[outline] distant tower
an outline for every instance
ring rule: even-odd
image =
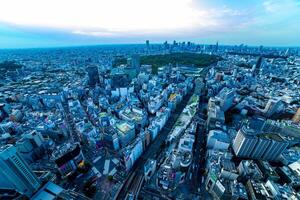
[[[164,49],[169,49],[169,45],[167,41],[166,41],[163,43]]]
[[[31,197],[34,192],[40,187],[40,182],[36,176],[32,171],[26,162],[19,154],[14,146],[10,145],[7,145],[0,148],[0,187],[5,188],[9,188],[16,189],[20,193],[25,195]]]
[[[98,67],[94,65],[90,65],[92,66],[88,66],[86,69],[88,76],[88,85],[91,86],[95,86],[95,85],[100,83],[99,75],[98,71]]]
[[[218,52],[219,45],[217,41],[215,48],[215,51]]]
[[[261,67],[263,61],[263,57],[261,55],[258,59],[256,64],[252,69],[253,74],[258,74]]]
[[[290,48],[288,48],[285,53],[285,56],[288,56],[290,52]]]
[[[137,75],[140,71],[140,56],[137,54],[135,54],[131,56],[131,67],[135,69],[136,69],[137,73]]]
[[[264,47],[262,45],[259,47],[259,51],[262,52]]]
[[[149,49],[150,48],[150,44],[149,40],[146,40],[146,48]]]

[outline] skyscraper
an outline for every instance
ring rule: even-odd
[[[250,157],[252,152],[256,145],[258,141],[258,140],[254,134],[254,131],[251,129],[249,129],[244,126],[238,131],[238,132],[233,142],[233,149],[235,153],[238,157]]]
[[[25,195],[31,197],[34,192],[40,187],[40,182],[36,176],[32,171],[28,165],[24,160],[18,153],[16,148],[12,145],[7,145],[0,148],[0,187],[5,188],[11,188],[16,190],[20,193]]]
[[[98,71],[98,67],[95,65],[90,65],[92,66],[88,66],[86,69],[88,76],[88,85],[91,86],[95,86],[95,85],[100,83],[99,75]]]
[[[260,69],[262,65],[263,59],[264,58],[260,56],[257,61],[256,65],[253,66],[252,70],[253,74],[258,74]]]
[[[270,140],[270,145],[269,145],[264,153],[263,158],[263,160],[272,160],[272,161],[277,159],[286,148],[288,147],[289,143],[283,140],[279,135],[275,134],[268,134],[263,137],[265,138],[269,140]]]
[[[131,67],[135,69],[136,69],[138,75],[140,71],[140,56],[137,54],[135,54],[131,56]]]
[[[146,48],[149,49],[150,48],[150,44],[149,40],[146,40]]]
[[[243,126],[238,132],[233,142],[233,149],[235,153],[238,157],[243,157],[247,158],[267,160],[271,161],[275,161],[286,148],[288,147],[289,143],[283,140],[283,139],[280,135],[273,133],[275,134],[258,134],[252,129],[248,129],[247,127]]]

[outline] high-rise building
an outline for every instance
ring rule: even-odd
[[[40,182],[36,175],[32,171],[29,166],[26,162],[20,155],[15,147],[11,145],[7,145],[0,148],[0,187],[4,188],[15,189],[20,193],[25,195],[30,198],[34,192],[40,187]]]
[[[150,44],[149,40],[146,40],[146,48],[149,49],[150,48]]]
[[[283,109],[284,111],[284,105],[283,101],[282,101],[278,99],[269,99],[269,100],[266,105],[263,111],[266,117],[270,117],[275,114],[278,113],[280,113]]]
[[[131,67],[135,69],[136,69],[137,73],[137,75],[140,71],[140,55],[136,54],[135,54],[131,56]]]
[[[88,76],[88,85],[91,86],[95,86],[96,84],[100,84],[100,82],[98,68],[96,65],[91,65],[86,68],[86,69]]]
[[[233,142],[233,149],[235,153],[238,157],[267,160],[273,161],[277,159],[286,148],[288,147],[289,143],[283,140],[281,136],[275,133],[271,134],[258,134],[252,129],[246,128],[248,127],[243,126],[238,132]]]
[[[260,138],[259,140],[258,138],[258,141],[256,145],[256,147],[253,151],[251,156],[257,159],[262,159],[264,156],[264,154],[269,146],[271,142],[270,140],[264,138]]]
[[[221,110],[225,112],[233,105],[235,97],[235,91],[232,89],[226,88],[226,87],[222,89],[218,95],[218,98],[220,102],[220,106]]]
[[[253,74],[258,74],[261,67],[263,61],[263,57],[260,56],[257,61],[256,65],[253,66],[252,70]]]
[[[235,153],[238,157],[250,157],[252,152],[256,145],[258,141],[258,140],[255,135],[254,130],[246,128],[244,125],[238,132],[233,142],[233,149]]]
[[[218,52],[219,48],[219,44],[220,43],[216,42],[215,49],[216,52]]]
[[[263,158],[263,160],[276,160],[287,147],[288,147],[289,143],[283,140],[279,135],[275,134],[268,134],[263,137],[271,141],[270,142],[270,145],[269,145],[264,153]]]

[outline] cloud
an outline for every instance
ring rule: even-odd
[[[45,1],[37,0],[26,0],[22,1],[16,0],[10,0],[0,2],[0,20],[20,25],[35,26],[43,26],[70,29],[89,29],[93,28],[106,29],[110,31],[137,31],[158,30],[162,29],[170,30],[178,28],[185,28],[197,25],[208,25],[213,22],[201,19],[207,14],[203,11],[196,10],[190,5],[192,0],[103,0],[49,0]]]
[[[263,2],[263,7],[264,5],[265,10],[267,13],[276,14],[282,13],[286,14],[290,14],[294,12],[299,11],[300,7],[300,1],[298,0],[267,0]]]
[[[21,41],[28,37],[28,44],[36,39],[42,44],[44,40],[54,44],[61,43],[67,44],[78,43],[121,43],[142,41],[146,39],[161,41],[168,39],[200,41],[223,41],[227,43],[232,43],[236,42],[243,43],[251,42],[264,43],[265,39],[277,41],[284,43],[287,37],[294,38],[300,28],[294,26],[300,23],[300,0],[253,0],[249,1],[233,0],[212,0],[208,1],[200,0],[20,0],[5,0],[0,2],[0,36],[11,41]],[[299,39],[293,39],[294,43],[300,44]],[[11,28],[1,28],[1,25]],[[0,47],[3,42],[0,37]]]
[[[21,1],[17,0],[10,0],[0,2],[0,21],[17,25],[32,27],[38,27],[62,29],[67,30],[71,33],[84,35],[99,36],[114,36],[118,34],[129,34],[134,35],[138,33],[143,34],[164,34],[182,30],[191,31],[195,29],[198,30],[225,28],[228,24],[232,25],[239,25],[240,19],[236,22],[235,18],[242,18],[246,15],[240,11],[228,7],[212,8],[205,6],[194,6],[197,0],[42,0],[25,0]]]

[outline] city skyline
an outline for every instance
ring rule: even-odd
[[[97,1],[93,0],[87,1],[78,0],[71,3],[67,1],[43,1],[29,0],[21,2],[14,0],[0,3],[0,48],[27,48],[73,46],[107,44],[129,44],[144,43],[148,38],[152,44],[166,41],[191,41],[196,43],[205,44],[219,43],[228,45],[239,44],[273,46],[300,46],[300,40],[297,34],[300,30],[299,26],[300,22],[300,0],[286,0],[282,1],[274,0],[257,0],[242,2],[236,0],[228,2],[223,0],[203,1],[188,0],[140,1],[135,0],[123,1]]]

